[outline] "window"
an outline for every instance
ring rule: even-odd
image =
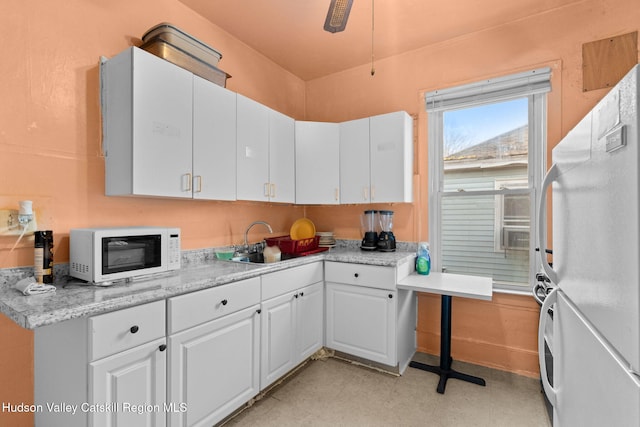
[[[501,194],[495,196],[496,209],[494,235],[495,251],[520,250],[529,250],[530,220],[530,199],[527,194]],[[525,179],[504,181],[506,180],[496,179],[496,190],[517,189],[526,189],[529,182]]]
[[[529,287],[538,268],[538,257],[533,256],[536,221],[535,198],[543,176],[546,127],[546,93],[550,88],[550,70],[546,68],[426,94],[429,131],[429,232],[433,254],[432,261],[434,270],[492,277],[496,288],[521,290]]]

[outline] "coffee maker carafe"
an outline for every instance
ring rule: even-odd
[[[375,210],[366,210],[361,216],[361,229],[363,237],[361,245],[361,250],[376,250],[378,241],[378,229],[379,225],[378,212]]]
[[[392,231],[393,223],[393,211],[386,210],[382,210],[378,212],[379,217],[380,231],[377,244],[377,249],[381,251],[387,252],[396,251],[396,241]]]

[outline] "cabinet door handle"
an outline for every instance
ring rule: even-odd
[[[193,191],[198,193],[202,192],[202,176],[197,175],[199,176],[194,176],[194,180],[197,180],[197,190]],[[194,186],[195,188],[195,185]]]
[[[299,297],[299,294],[295,293],[297,294],[294,294],[294,297],[297,298]]]
[[[256,312],[257,314],[261,314],[261,309],[257,309]]]
[[[364,201],[368,201],[368,189],[367,187],[363,187],[363,199]]]
[[[222,305],[225,306],[227,305],[228,301],[227,299],[223,299],[221,302]]]
[[[265,197],[269,197],[269,188],[270,184],[268,183],[264,183],[263,188],[263,194]]]
[[[389,294],[388,297],[390,299],[394,298],[393,297],[393,294]]]
[[[164,344],[163,344],[159,346],[159,351],[161,351],[162,352],[166,350],[167,346]]]
[[[339,199],[339,189],[337,188],[335,188],[334,193],[335,200],[338,201]]]
[[[134,334],[138,332],[139,331],[139,327],[136,325],[135,325],[130,328],[130,332]]]
[[[184,191],[191,192],[192,190],[192,175],[191,173],[187,173],[184,175],[186,178],[186,185],[187,183],[186,190]]]
[[[300,297],[304,296],[304,293],[302,292],[300,292],[299,296],[300,294]]]
[[[354,275],[355,278],[358,278],[359,276],[358,272],[357,274],[356,272]]]
[[[372,185],[370,191],[371,195],[371,199],[372,201],[375,200],[375,187],[373,186]]]
[[[270,186],[269,196],[272,198],[275,198],[276,196],[276,184],[271,183]]]

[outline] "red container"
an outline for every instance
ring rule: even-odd
[[[311,238],[299,240],[294,240],[289,237],[291,236],[279,236],[281,237],[267,238],[265,239],[268,246],[278,246],[283,254],[299,254],[317,249],[319,244],[320,236],[315,236]]]

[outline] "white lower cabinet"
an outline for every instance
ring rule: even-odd
[[[211,426],[222,420],[259,393],[260,317],[260,278],[256,277],[172,298],[168,301],[169,350],[168,403],[177,410],[169,413],[169,426]]]
[[[35,412],[35,426],[116,426],[120,427],[139,426],[164,426],[166,418],[166,363],[165,300],[150,303],[92,317],[74,319],[39,328],[34,331],[34,403],[43,409]]]
[[[220,421],[259,393],[259,327],[260,321],[259,304],[246,309],[174,335],[169,338],[170,361],[169,372],[169,401],[177,409],[170,414],[170,426],[210,426]]]
[[[143,426],[152,427],[165,425],[166,409],[166,352],[165,337],[155,341],[95,362],[90,363],[90,401],[115,410],[102,412],[97,410],[90,414],[93,426]]]
[[[49,427],[98,426],[136,427],[141,426],[211,426],[221,421],[286,374],[325,345],[330,348],[393,367],[403,372],[415,350],[416,304],[411,291],[396,290],[398,271],[406,269],[320,261],[125,309],[91,317],[74,319],[38,328],[34,332],[34,403],[44,409],[35,412],[35,424]]]
[[[295,359],[298,363],[309,357],[324,346],[324,283],[317,283],[300,290],[299,297],[296,301],[297,306],[296,315],[296,343]]]
[[[399,372],[403,373],[416,349],[415,335],[416,305],[411,291],[397,290],[396,286],[398,273],[397,268],[334,262],[325,262],[326,297],[326,346],[338,351],[392,367],[397,367]]]
[[[316,263],[269,274],[262,277],[262,289],[261,364],[260,389],[263,390],[318,350],[323,347],[323,313],[324,301],[322,263]]]
[[[395,341],[396,337],[395,319],[396,315],[396,291],[385,290],[334,283],[328,283],[326,288],[327,298],[327,347],[387,365],[395,366],[397,362]]]

